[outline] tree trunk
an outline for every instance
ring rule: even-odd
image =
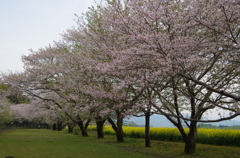
[[[120,142],[124,142],[124,134],[122,126],[123,126],[123,119],[119,111],[117,111],[117,125],[118,129],[117,136],[117,141]]]
[[[97,128],[97,132],[98,138],[104,138],[104,136],[103,127],[106,120],[107,119],[102,119],[101,117],[97,117],[96,120]]]
[[[195,152],[196,146],[197,130],[197,123],[195,122],[191,122],[190,129],[190,130],[187,136],[184,141],[185,141],[185,147],[184,152],[188,154],[191,154]]]
[[[57,128],[58,131],[62,131],[62,121],[59,121],[58,119]]]
[[[66,124],[68,125],[68,133],[73,133],[74,127],[74,123],[70,123]]]
[[[89,136],[88,135],[87,131],[84,127],[83,121],[82,121],[78,123],[78,127],[79,126],[83,137]]]
[[[109,123],[113,126],[112,127],[114,130],[116,134],[117,140],[117,142],[124,142],[124,134],[122,126],[123,124],[123,118],[118,110],[116,111],[117,117],[117,121],[115,125],[114,121],[109,117],[108,119]]]
[[[119,143],[124,142],[124,135],[122,127],[118,129],[120,130],[117,132],[117,142],[121,142]]]
[[[77,122],[76,122],[80,128],[83,138],[84,137],[88,136],[87,129],[88,126],[91,120],[89,119],[88,119],[85,124],[84,126],[84,122],[81,120]]]
[[[52,126],[53,131],[54,130],[57,130],[57,125],[54,123]]]
[[[150,112],[146,112],[145,115],[145,146],[147,147],[151,147],[150,132]]]

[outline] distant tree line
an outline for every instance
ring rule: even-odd
[[[231,126],[227,125],[220,125],[222,124],[218,125],[206,124],[199,123],[201,124],[198,124],[198,128],[202,128],[217,129],[240,129],[240,125],[229,125]]]

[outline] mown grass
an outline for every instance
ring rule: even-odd
[[[151,140],[151,143],[152,147],[150,148],[146,148],[144,139],[140,137],[144,136],[141,131],[140,134],[136,131],[134,131],[136,135],[133,135],[137,137],[138,138],[126,136],[124,143],[118,143],[116,142],[116,138],[114,132],[109,132],[112,130],[109,126],[105,126],[105,130],[104,130],[106,134],[104,139],[96,139],[96,135],[95,133],[95,138],[92,140],[102,143],[121,148],[139,153],[141,153],[152,157],[167,158],[239,158],[240,152],[239,147],[225,146],[208,145],[199,143],[197,143],[197,148],[195,153],[191,155],[187,155],[183,152],[185,143],[181,142],[180,143],[181,136],[180,138],[176,138],[175,134],[179,133],[178,132],[177,129],[172,129],[172,131],[168,131],[170,130],[164,128],[165,137],[167,132],[171,136],[167,136],[167,139],[171,140],[171,141]],[[131,133],[129,129],[133,129],[128,127],[124,127],[125,135],[128,135],[125,133]],[[90,126],[88,130],[96,132],[95,131],[96,126]],[[179,142],[172,142],[173,139]]]
[[[140,138],[139,139],[126,137],[124,143],[117,143],[115,135],[105,135],[105,139],[98,139],[95,131],[89,131],[89,137],[82,137],[79,135],[68,134],[66,131],[61,132],[48,130],[26,129],[15,129],[0,134],[0,158],[3,158],[8,155],[15,156],[15,158],[111,158],[145,158],[149,157],[162,158],[211,158],[215,157],[220,158],[238,158],[240,154],[239,147],[232,147],[198,144],[196,152],[192,155],[187,155],[183,153],[184,144],[180,142],[175,142],[161,141],[153,140],[151,149],[144,147],[144,139]]]
[[[215,145],[197,144],[197,148],[195,153],[191,155],[188,155],[183,152],[184,148],[184,143],[180,142],[174,142],[162,141],[152,140],[151,143],[151,148],[148,148],[144,147],[145,145],[144,139],[140,138],[128,138],[130,137],[125,138],[125,142],[123,143],[117,143],[116,140],[115,136],[111,135],[106,135],[104,139],[96,139],[94,140],[100,143],[106,144],[127,150],[127,151],[131,151],[157,158],[239,158],[240,152],[239,147],[216,146]]]
[[[138,153],[131,152],[114,146],[111,146],[107,144],[102,144],[91,140],[91,138],[85,138],[78,136],[61,132],[54,131],[48,130],[26,129],[17,129],[13,130],[9,130],[5,132],[0,133],[0,158],[3,158],[7,156],[13,156],[16,158],[114,158],[146,158],[148,157]]]

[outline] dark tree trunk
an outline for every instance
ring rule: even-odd
[[[109,117],[108,119],[109,123],[113,126],[112,127],[114,130],[116,134],[117,140],[117,142],[124,142],[124,134],[122,126],[123,126],[123,118],[119,111],[118,110],[116,111],[117,117],[117,121],[115,125],[114,121]]]
[[[57,125],[57,129],[58,131],[62,131],[62,121],[58,121]]]
[[[148,110],[145,114],[145,146],[147,147],[151,147],[150,132],[150,113]]]
[[[123,126],[123,118],[120,113],[121,112],[117,111],[117,125],[118,129],[117,136],[117,141],[120,142],[124,142],[124,134],[122,126]]]
[[[117,132],[117,142],[121,142],[119,143],[124,142],[124,135],[122,127],[118,129],[120,130]]]
[[[53,131],[54,130],[57,130],[57,125],[54,123],[52,126]]]
[[[184,152],[188,154],[191,154],[195,152],[196,146],[197,130],[197,124],[196,122],[192,122],[190,126],[190,130],[187,136],[187,138],[186,136],[184,140],[185,142],[185,147]]]
[[[83,122],[80,122],[80,124],[78,124],[80,128],[83,138],[84,137],[88,136],[87,130],[84,128]]]
[[[77,122],[76,122],[80,128],[81,132],[83,137],[87,137],[88,136],[87,129],[88,126],[91,120],[89,119],[88,119],[85,124],[84,126],[84,122],[81,120]]]
[[[98,138],[104,138],[104,136],[103,127],[106,120],[107,119],[100,118],[102,117],[97,117],[96,120],[97,128],[97,132]]]
[[[74,127],[74,123],[70,123],[66,124],[68,125],[68,133],[73,133]]]

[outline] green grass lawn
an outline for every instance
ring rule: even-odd
[[[117,143],[114,136],[108,135],[103,139],[96,139],[96,132],[90,132],[90,137],[82,137],[79,135],[67,134],[66,132],[62,132],[47,130],[39,129],[12,129],[5,131],[7,130],[0,131],[0,158],[3,158],[7,156],[13,156],[16,158],[145,158],[149,157],[168,158],[230,158],[239,158],[240,152],[239,147],[230,147],[220,146],[206,145],[198,144],[196,153],[192,155],[187,155],[183,153],[184,143],[157,141],[152,141],[152,148],[144,148],[144,139],[125,138],[125,143]]]
[[[68,134],[61,132],[53,131],[49,130],[25,129],[17,129],[13,130],[9,130],[0,134],[0,158],[3,158],[7,156],[13,156],[16,158],[146,158],[148,157],[141,154],[131,152],[117,147],[95,142],[88,138],[82,138],[81,136],[77,136],[72,134]]]
[[[125,149],[125,150],[143,154],[151,157],[162,158],[239,158],[240,156],[240,148],[238,147],[220,146],[201,144],[197,143],[197,148],[195,153],[191,155],[188,155],[183,152],[184,148],[184,143],[178,142],[156,141],[157,140],[151,141],[152,146],[153,147],[149,148],[144,147],[144,139],[138,138],[125,138],[126,141],[123,143],[117,143],[115,137],[107,135],[105,139],[93,139],[97,142],[113,146],[117,146],[119,148]]]

